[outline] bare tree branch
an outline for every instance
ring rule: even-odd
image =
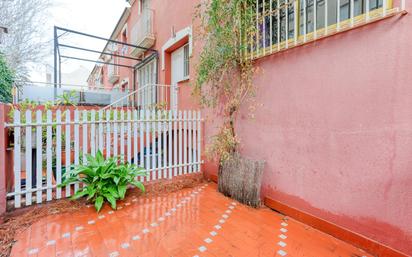
[[[46,55],[51,52],[52,42],[44,40],[46,32],[51,33],[45,25],[49,16],[48,11],[51,6],[51,0],[0,0],[0,25],[8,28],[9,31],[2,44],[0,44],[0,51],[4,54],[9,65],[15,72],[17,78],[24,79],[28,77],[29,69],[31,64],[43,63]]]

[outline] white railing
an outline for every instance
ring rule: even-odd
[[[248,46],[245,50],[245,57],[255,59],[274,53],[282,51],[342,32],[389,17],[399,14],[406,14],[405,0],[398,0],[394,1],[390,0],[376,1],[360,1],[362,6],[355,5],[354,1],[332,0],[315,1],[305,0],[257,0],[255,6],[253,6],[255,15],[253,22],[256,26],[255,32],[241,35],[242,39]]]
[[[154,35],[153,26],[154,12],[150,9],[144,8],[141,13],[139,18],[135,25],[132,27],[130,36],[131,44],[136,45],[147,48],[151,47],[153,44],[155,39]],[[144,51],[138,48],[134,48],[131,53],[133,56]]]
[[[151,37],[154,35],[153,30],[153,10],[145,8],[146,9],[143,9],[138,20],[131,30],[131,43],[137,45],[139,45],[144,38],[149,36]]]
[[[40,109],[34,112],[29,110],[22,114],[19,110],[14,111],[12,124],[6,124],[6,128],[14,132],[14,159],[13,178],[7,182],[12,184],[12,191],[8,192],[7,196],[13,199],[16,208],[54,199],[58,199],[72,195],[81,188],[81,184],[73,184],[62,188],[57,186],[64,180],[64,175],[72,168],[72,164],[78,164],[84,162],[86,153],[95,154],[99,149],[106,157],[115,156],[121,156],[128,162],[146,168],[148,176],[139,178],[142,182],[161,179],[170,179],[177,176],[201,171],[201,141],[202,136],[200,111],[132,111],[124,108],[120,109],[103,111],[87,110],[48,111],[44,113]]]
[[[178,94],[179,87],[174,85],[151,84],[147,84],[132,92],[104,107],[102,110],[105,110],[118,107],[133,107],[140,110],[147,110],[145,109],[154,110],[169,110],[167,109],[177,110]]]
[[[107,65],[108,71],[108,77],[110,82],[112,83],[116,82],[119,78],[119,67],[115,65],[116,63],[115,58],[113,57],[110,62],[111,63]]]

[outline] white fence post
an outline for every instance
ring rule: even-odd
[[[99,110],[98,115],[98,149],[103,155],[104,143],[104,123],[103,125],[104,118],[104,114],[102,110]]]
[[[125,118],[124,114],[124,110],[122,109],[121,109],[120,114],[120,157],[122,160],[123,162],[125,159],[125,151],[124,153],[125,148],[124,135],[125,129],[124,118]]]
[[[179,150],[178,154],[179,158],[178,161],[179,167],[178,174],[181,175],[182,175],[182,165],[181,167],[182,161],[182,113],[180,110],[178,113],[179,124],[178,122],[178,148]]]
[[[41,204],[42,200],[42,183],[43,173],[42,175],[43,170],[42,163],[43,165],[42,156],[43,145],[42,138],[42,111],[38,110],[36,113],[36,121],[38,125],[36,127],[36,180],[36,202]]]
[[[15,183],[14,188],[16,194],[14,197],[14,203],[16,208],[22,207],[21,206],[21,152],[20,143],[21,145],[20,127],[16,126],[14,130],[14,180],[15,178],[14,185]],[[15,124],[20,125],[20,111],[16,110],[15,109],[13,119]]]
[[[163,141],[162,145],[163,153],[163,178],[167,178],[167,171],[166,167],[168,166],[167,157],[168,152],[167,135],[168,128],[167,125],[168,125],[166,121],[164,121],[162,122],[163,132]],[[167,120],[167,111],[163,111],[162,113],[163,117],[161,117],[165,120]]]
[[[192,141],[193,137],[192,124],[193,124],[192,119],[192,111],[189,111],[188,116],[188,123],[189,121],[188,130],[188,135],[189,147],[188,152],[189,150],[188,159],[189,163],[188,165],[188,169],[189,173],[192,173],[193,169],[192,165],[193,157],[192,159],[193,153],[193,146]]]
[[[146,139],[145,150],[143,153],[145,156],[146,162],[145,166],[146,170],[150,170],[150,158],[149,160],[150,154],[150,121],[149,123],[150,117],[150,111],[148,110],[146,110],[144,118],[146,126],[145,132],[146,136]],[[151,172],[149,171],[146,177],[146,181],[150,181],[151,176]]]
[[[131,124],[132,126],[131,117],[131,111],[129,110],[127,110],[127,162],[130,163],[131,163],[131,152],[132,146],[131,141],[132,143],[131,136]]]
[[[32,126],[26,126],[25,132],[26,134],[26,144],[25,148],[26,154],[25,159],[26,157],[26,204],[27,206],[32,204],[32,192],[31,194],[32,186]],[[26,122],[29,125],[32,121],[32,114],[31,110],[27,110],[25,114]]]
[[[106,113],[106,123],[107,128],[106,137],[106,158],[112,157],[111,156],[111,149],[112,145],[111,138],[111,115],[112,111],[111,110],[107,110]]]
[[[197,113],[197,130],[198,128],[197,135],[197,146],[198,152],[197,156],[198,168],[198,172],[201,172],[201,114],[199,110]]]
[[[155,180],[157,179],[156,172],[157,165],[156,164],[157,158],[156,153],[157,155],[156,148],[156,111],[154,110],[152,110],[151,115],[151,120],[152,120],[151,124],[152,130],[151,128],[152,141],[150,145],[151,145],[151,159],[152,163],[151,168],[152,172],[152,179]]]
[[[141,167],[145,167],[144,152],[144,125],[143,121],[144,117],[144,111],[142,110],[140,110],[139,116],[139,120],[138,124],[139,126],[139,139],[140,151],[139,166]],[[144,177],[141,177],[140,180],[142,182],[144,181]]]
[[[134,160],[133,164],[138,166],[139,165],[138,162],[138,139],[139,141],[138,132],[138,114],[137,110],[134,110],[133,113],[133,160]]]
[[[87,160],[86,156],[88,153],[88,124],[87,126],[88,118],[88,113],[85,109],[83,112],[83,117],[82,117],[83,122],[82,126],[83,136],[83,146],[82,144],[83,152],[83,160],[82,164],[87,164]]]
[[[62,173],[61,152],[62,147],[61,140],[62,133],[61,118],[61,111],[57,109],[56,114],[56,124],[57,122],[56,131],[56,183],[57,185],[61,184],[62,180]],[[59,199],[61,198],[61,191],[62,191],[60,187],[57,187],[56,192],[56,198]]]
[[[161,115],[161,111],[157,111],[156,113],[157,125],[157,164],[158,172],[157,170],[158,175],[157,177],[158,179],[162,179],[162,167],[164,167],[162,164],[162,153],[163,155],[162,148],[162,124],[161,119],[162,119]]]
[[[91,149],[90,154],[93,156],[95,156],[96,152],[96,126],[95,122],[96,118],[96,112],[97,111],[93,110],[89,113],[91,113],[91,118],[90,123],[91,121],[90,128],[90,147]]]
[[[47,134],[46,153],[47,157],[46,158],[46,164],[47,168],[46,173],[47,188],[46,199],[48,201],[52,200],[52,125],[51,127],[52,119],[52,114],[51,110],[47,110],[47,124],[48,122],[47,130]]]
[[[66,119],[65,138],[65,145],[66,163],[66,168],[65,173],[66,175],[70,173],[71,157],[71,130],[70,126],[71,118],[71,114],[70,110],[67,110],[66,113]],[[70,196],[71,194],[71,185],[67,185],[65,189],[66,189],[66,197]]]
[[[178,174],[177,163],[178,165],[177,156],[178,158],[177,153],[178,150],[177,145],[178,136],[177,133],[177,120],[178,118],[177,114],[178,114],[176,110],[174,110],[173,113],[173,129],[174,133],[173,140],[173,146],[174,160],[173,164],[174,170],[173,176],[177,176]]]
[[[172,179],[173,175],[173,171],[171,167],[173,164],[172,153],[173,155],[172,148],[173,141],[172,138],[172,126],[173,112],[170,110],[168,113],[168,152],[168,165],[167,163],[168,169],[168,178],[171,179]]]
[[[79,111],[76,109],[74,112],[74,119],[75,123],[74,128],[74,163],[75,165],[79,165],[79,150],[80,144],[79,131]],[[76,192],[77,192],[79,188],[79,184],[77,182],[74,186],[75,193]]]
[[[184,120],[183,127],[183,162],[184,166],[183,173],[186,174],[187,174],[187,111],[184,111],[183,114],[183,122]]]

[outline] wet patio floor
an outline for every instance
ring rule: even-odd
[[[137,256],[153,257],[176,256],[216,256],[311,256],[315,257],[330,256],[372,256],[346,243],[280,214],[267,208],[255,209],[242,205],[218,193],[214,183],[209,183],[161,196],[141,197],[130,197],[119,203],[119,209],[114,211],[106,207],[98,215],[92,206],[85,207],[75,213],[50,216],[40,220],[18,235],[11,256]]]

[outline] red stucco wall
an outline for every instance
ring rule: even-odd
[[[255,113],[255,119],[246,118],[246,110],[237,125],[239,135],[242,140],[242,152],[249,157],[266,160],[266,164],[263,182],[263,194],[299,209],[347,228],[412,255],[412,50],[412,15],[399,16],[279,54],[259,60],[256,64],[263,69],[254,79],[258,89],[256,100],[260,105]]]
[[[4,105],[5,104],[0,104],[0,217],[4,214],[6,210],[6,195],[7,193],[6,184],[8,173],[10,171],[10,167],[6,161],[8,158],[9,152],[6,150],[8,142],[7,137],[8,139],[8,133],[5,128],[5,124],[7,120],[7,114],[9,110],[8,106]],[[0,218],[0,223],[2,222],[2,219]]]

